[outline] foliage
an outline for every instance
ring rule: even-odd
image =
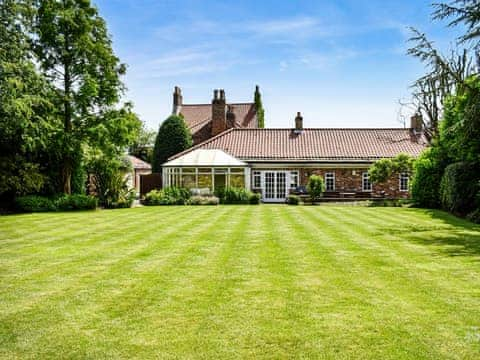
[[[259,90],[259,86],[257,85],[255,90],[254,97],[254,101],[256,110],[256,114],[258,122],[258,126],[259,128],[263,128],[265,127],[264,114],[264,110],[261,97],[261,94]]]
[[[172,115],[161,124],[155,142],[152,165],[152,172],[156,173],[161,172],[161,167],[163,163],[167,161],[168,158],[192,146],[192,136],[182,116]]]
[[[153,150],[156,136],[156,132],[145,127],[145,124],[143,124],[138,133],[137,137],[129,148],[129,152],[130,154],[139,158],[145,161],[150,164],[152,163],[153,159]]]
[[[325,185],[322,177],[317,175],[311,175],[309,178],[307,185],[307,190],[312,199],[312,201],[316,201],[317,200],[322,196],[325,191]]]
[[[439,3],[434,4],[435,7],[434,18],[442,20],[452,18],[454,19],[450,21],[449,26],[456,26],[462,24],[467,28],[467,32],[459,37],[459,42],[466,42],[480,37],[480,6],[477,0],[452,0],[449,4]]]
[[[28,195],[26,196],[17,197],[15,200],[16,209],[21,212],[47,212],[56,210],[56,205],[54,200],[48,197],[35,195]]]
[[[301,201],[299,196],[297,195],[291,194],[287,196],[286,203],[290,205],[299,205]]]
[[[413,169],[413,176],[411,182],[411,194],[414,204],[419,207],[436,208],[440,206],[440,196],[439,192],[441,179],[443,172],[443,167],[438,160],[438,156],[435,147],[425,150],[415,162]]]
[[[476,224],[480,224],[480,208],[477,209],[468,214],[466,218],[470,221],[476,223]]]
[[[370,181],[374,183],[382,183],[388,180],[393,174],[406,173],[412,173],[412,167],[414,162],[414,158],[406,154],[400,154],[393,158],[389,158],[381,159],[375,162],[369,169]]]
[[[26,3],[10,0],[0,1],[0,175],[0,196],[5,200],[10,201],[13,197],[40,191],[47,179],[41,164],[37,163],[39,155],[47,150],[49,144],[52,140],[52,133],[56,125],[52,100],[53,94],[49,85],[44,77],[37,73],[34,62],[27,34]]]
[[[117,105],[124,89],[120,76],[125,73],[125,67],[114,54],[105,22],[99,15],[96,7],[92,6],[89,1],[69,1],[45,0],[37,3],[32,40],[39,65],[55,90],[59,108],[58,115],[63,121],[58,133],[62,159],[61,163],[62,191],[68,194],[72,191],[72,177],[75,163],[82,160],[82,150],[84,145],[99,148],[106,154],[128,145],[134,138],[140,126],[140,122],[128,104],[119,109]]]
[[[58,199],[55,203],[57,210],[65,211],[74,210],[91,210],[96,209],[98,205],[98,201],[95,197],[79,194],[73,194],[71,195],[64,195]]]
[[[194,195],[196,196],[192,196],[188,201],[188,205],[218,205],[219,203],[219,198],[215,196],[204,196]]]
[[[462,162],[458,162],[448,165],[445,169],[441,182],[440,190],[442,207],[446,210],[456,214],[465,215],[471,212],[480,204],[476,204],[476,198],[479,188],[480,173],[478,168],[472,163]]]
[[[146,194],[144,201],[144,205],[183,205],[187,204],[191,196],[189,190],[185,188],[173,187],[167,187],[160,190],[153,190]]]
[[[251,193],[249,196],[249,204],[253,205],[257,205],[260,204],[261,200],[261,194],[259,193]]]
[[[254,204],[256,200],[251,196],[254,196],[252,192],[244,188],[230,187],[220,188],[220,189],[216,190],[215,195],[220,199],[220,203],[225,204],[249,204],[251,197]]]
[[[90,157],[87,162],[87,167],[92,184],[99,199],[99,203],[106,208],[128,207],[132,204],[134,197],[134,193],[128,188],[127,184],[128,180],[125,175],[131,170],[131,163],[124,157],[119,157],[112,159],[102,154],[95,154]]]

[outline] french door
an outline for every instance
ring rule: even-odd
[[[263,196],[263,201],[268,202],[284,202],[287,196],[287,171],[265,171],[262,176],[263,184],[262,188]]]

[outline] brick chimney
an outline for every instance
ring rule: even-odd
[[[174,87],[173,100],[173,107],[172,114],[177,115],[179,115],[183,104],[183,98],[182,96],[180,87],[176,86]]]
[[[223,89],[217,90],[217,88],[214,92],[214,97],[212,101],[212,137],[226,130],[227,128],[227,118],[226,120],[227,111],[225,93]]]
[[[303,128],[303,117],[302,117],[300,112],[297,112],[297,116],[295,118],[295,133],[299,134],[300,133],[302,132]]]
[[[235,123],[235,115],[233,107],[233,105],[227,105],[227,111],[226,116],[227,128],[231,128],[234,127]]]
[[[423,118],[421,114],[419,113],[415,113],[410,119],[410,127],[414,132],[416,134],[421,134],[423,130]]]

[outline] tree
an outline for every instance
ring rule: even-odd
[[[478,0],[453,0],[449,4],[441,3],[434,4],[435,10],[433,15],[435,19],[455,18],[449,22],[449,26],[456,26],[463,23],[467,28],[467,32],[461,36],[460,36],[458,40],[463,43],[480,37],[480,4]],[[476,47],[478,48],[478,43]]]
[[[265,127],[264,118],[264,110],[261,98],[261,94],[259,90],[259,86],[257,84],[254,95],[254,100],[256,111],[257,118],[258,122],[258,126],[259,128],[263,128]]]
[[[72,189],[72,174],[75,170],[74,165],[80,163],[78,159],[82,157],[82,147],[86,144],[99,147],[119,147],[127,145],[131,135],[129,131],[138,126],[129,106],[121,110],[115,109],[124,88],[119,76],[125,73],[125,67],[113,53],[110,37],[107,32],[105,21],[100,17],[96,8],[91,5],[89,0],[44,0],[35,2],[37,8],[33,40],[35,50],[42,70],[53,86],[60,103],[60,115],[63,124],[60,134],[60,140],[62,163],[62,192],[69,194]]]
[[[325,185],[322,177],[321,177],[317,175],[311,175],[309,178],[307,185],[307,190],[311,197],[313,202],[314,202],[320,198],[325,191]]]
[[[0,3],[0,194],[5,201],[11,201],[14,196],[22,195],[41,190],[46,178],[42,166],[37,160],[40,152],[45,151],[51,140],[51,134],[56,128],[55,117],[50,115],[54,113],[54,108],[51,102],[52,96],[52,90],[44,78],[37,72],[32,59],[32,55],[25,29],[27,24],[25,15],[29,9],[27,4],[12,0],[5,0]]]
[[[139,132],[138,136],[130,147],[129,149],[129,153],[134,156],[140,158],[148,163],[152,163],[153,157],[153,149],[155,141],[156,136],[156,132],[147,128],[144,123]]]
[[[192,146],[192,136],[183,118],[176,115],[171,115],[161,124],[155,142],[152,166],[152,172],[160,172],[162,164],[167,161],[168,158]]]
[[[393,158],[387,158],[381,159],[377,161],[370,167],[369,171],[369,178],[371,182],[376,183],[382,183],[388,180],[393,174],[406,173],[411,173],[413,165],[414,159],[410,156],[406,154],[400,154]]]

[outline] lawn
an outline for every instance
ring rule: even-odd
[[[179,207],[156,207],[106,211],[0,216],[0,358],[307,358],[433,359],[446,358],[478,359],[480,355],[480,227],[440,212],[412,209],[319,206],[321,207],[261,206]]]

